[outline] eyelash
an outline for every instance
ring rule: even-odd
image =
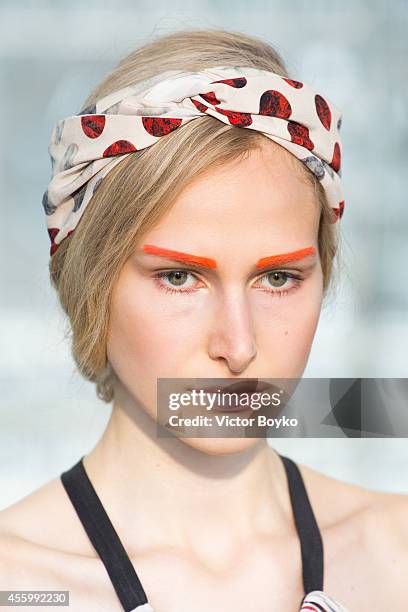
[[[303,277],[299,275],[281,270],[269,270],[259,277],[258,281],[267,276],[275,272],[283,275],[288,279],[292,279],[292,286],[288,289],[274,289],[256,288],[256,289],[267,293],[272,294],[276,297],[283,297],[300,287],[303,281]],[[157,273],[153,278],[160,290],[173,294],[178,293],[190,294],[200,290],[196,288],[179,289],[163,284],[162,279],[167,277],[174,272],[185,272],[198,279],[198,277],[194,273],[189,270],[178,268]]]

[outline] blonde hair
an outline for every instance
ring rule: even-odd
[[[98,397],[108,403],[113,400],[115,374],[107,361],[106,344],[112,291],[121,269],[133,250],[137,240],[165,214],[181,191],[190,181],[210,168],[238,158],[261,145],[265,137],[255,131],[235,128],[208,116],[203,116],[172,132],[153,146],[128,156],[107,175],[89,203],[74,233],[65,239],[50,261],[50,278],[70,323],[71,345],[72,354],[79,370],[86,379],[95,382]],[[217,65],[239,65],[264,69],[288,77],[286,67],[281,57],[273,47],[259,39],[238,33],[214,30],[198,30],[177,32],[160,38],[130,53],[94,90],[82,106],[82,110],[92,105],[100,98],[114,91],[168,70],[180,69],[192,72]],[[333,261],[336,251],[336,226],[331,223],[332,214],[320,183],[304,165],[289,153],[304,179],[314,187],[318,204],[321,210],[318,240],[325,294],[331,278]]]

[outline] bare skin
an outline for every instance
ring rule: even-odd
[[[150,531],[132,531],[134,541],[139,537],[140,545],[135,547],[126,544],[125,528],[117,530],[156,612],[204,612],[208,610],[245,612],[248,599],[258,611],[268,612],[281,606],[283,610],[298,612],[302,590],[300,553],[282,470],[278,461],[279,486],[274,503],[274,509],[280,508],[277,524],[264,525],[241,537],[235,533],[224,533],[222,538],[212,538],[213,546],[200,558],[196,551],[164,541],[149,547]],[[391,608],[399,612],[406,611],[406,579],[408,568],[407,496],[373,491],[336,480],[299,464],[323,538],[325,555],[325,591],[352,611],[373,612]],[[59,480],[57,478],[0,513],[0,589],[61,589],[70,591],[70,609],[76,611],[120,611],[121,607],[105,569],[86,536]],[[120,523],[120,518],[106,502],[105,507],[115,527]],[[271,448],[271,465],[276,453]]]
[[[322,272],[318,256],[280,268],[302,274],[302,283],[296,288],[290,279],[284,284],[289,291],[279,297],[254,268],[254,262],[269,256],[317,246],[318,212],[313,192],[295,172],[291,155],[272,142],[237,162],[208,172],[181,193],[172,210],[141,240],[145,243],[207,257],[217,262],[216,271],[189,271],[191,293],[169,294],[153,278],[158,270],[185,270],[191,267],[156,258],[137,249],[122,270],[113,294],[107,353],[118,378],[111,418],[99,442],[85,457],[84,466],[135,567],[155,612],[248,612],[248,605],[258,612],[280,609],[297,612],[303,593],[299,542],[294,526],[284,469],[279,457],[261,438],[157,438],[154,389],[157,377],[297,377],[303,374],[318,321],[322,302]],[[353,612],[406,611],[406,577],[408,573],[408,496],[378,492],[339,481],[299,464],[323,538],[325,550],[325,591]],[[122,609],[102,563],[92,547],[58,477],[0,513],[0,589],[69,589],[72,611],[113,611]]]

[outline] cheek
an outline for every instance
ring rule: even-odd
[[[282,340],[287,368],[291,370],[290,377],[296,377],[301,375],[306,364],[310,352],[320,313],[320,301],[316,301],[302,306],[302,308],[295,313],[292,320],[287,322],[283,331],[283,336]]]
[[[107,357],[121,383],[133,400],[149,414],[152,418],[156,419],[157,378],[177,378],[185,371],[197,340],[199,329],[196,311],[173,296],[165,293],[161,294],[151,282],[135,282],[131,275],[122,274],[112,295],[107,343]]]
[[[123,279],[117,286],[112,299],[107,348],[109,360],[121,379],[127,373],[132,375],[136,382],[147,377],[170,377],[174,375],[175,368],[180,362],[185,364],[187,356],[191,353],[191,346],[197,334],[197,317],[190,314],[188,308],[182,306],[175,295],[159,294],[152,282],[142,283],[135,289],[135,283]]]
[[[322,286],[319,274],[316,274],[316,278],[308,280],[305,286],[295,291],[292,295],[281,298],[277,298],[274,304],[260,313],[258,338],[263,339],[258,344],[259,354],[266,357],[268,364],[267,368],[270,372],[269,377],[295,378],[300,377],[306,365],[320,315],[322,298]]]

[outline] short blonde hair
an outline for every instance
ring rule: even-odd
[[[184,187],[196,177],[210,168],[238,158],[261,145],[265,136],[256,132],[227,125],[212,117],[204,115],[172,132],[153,146],[128,156],[107,175],[89,203],[74,233],[65,239],[50,261],[50,278],[69,321],[73,356],[79,370],[86,379],[95,382],[98,397],[108,403],[113,400],[115,374],[107,361],[106,344],[112,291],[121,269],[133,250],[137,240],[165,214]],[[82,106],[82,110],[92,105],[100,98],[116,90],[151,77],[163,71],[178,69],[194,71],[217,65],[243,65],[271,71],[289,77],[283,59],[272,46],[256,38],[238,33],[214,30],[179,31],[160,38],[130,53],[95,89]],[[293,162],[306,181],[314,187],[318,204],[321,210],[318,241],[323,277],[323,285],[325,294],[331,278],[333,261],[336,251],[336,225],[331,223],[332,213],[320,183],[293,155]]]

